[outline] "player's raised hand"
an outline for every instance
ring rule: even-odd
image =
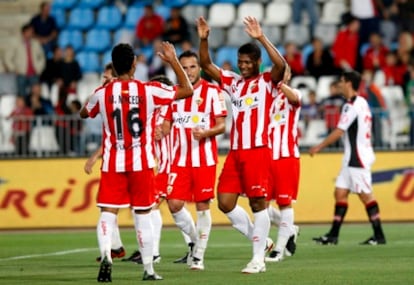
[[[259,22],[258,22],[256,18],[251,16],[248,16],[244,18],[243,22],[245,26],[245,30],[248,35],[252,38],[257,39],[264,34],[263,33],[263,32]]]
[[[209,35],[210,29],[206,20],[201,16],[196,21],[197,28],[198,34],[201,40],[202,39],[207,39]]]
[[[163,61],[170,63],[176,58],[176,52],[174,46],[169,42],[163,41],[161,44],[161,51],[156,53],[158,54]]]

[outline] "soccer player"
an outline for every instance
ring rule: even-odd
[[[220,210],[227,215],[233,226],[252,241],[253,247],[253,258],[241,272],[246,273],[260,273],[266,270],[264,259],[267,237],[269,233],[270,225],[269,216],[266,209],[266,198],[268,191],[268,183],[271,153],[268,143],[269,139],[268,128],[270,121],[270,110],[273,99],[272,91],[283,78],[285,63],[283,58],[274,46],[263,33],[259,22],[253,17],[247,17],[243,20],[248,36],[260,42],[273,62],[273,66],[269,72],[260,73],[261,55],[261,50],[256,43],[247,43],[238,48],[238,67],[240,71],[240,75],[234,72],[221,69],[212,62],[209,53],[208,46],[209,26],[204,18],[200,17],[197,21],[198,34],[200,39],[200,56],[201,68],[227,92],[231,98],[233,119],[231,130],[231,148],[226,158],[218,183],[218,202]],[[254,216],[254,225],[251,221],[247,213],[237,202],[240,195],[245,195],[249,200],[250,207]]]
[[[221,89],[201,78],[201,69],[197,54],[192,51],[185,51],[179,57],[180,63],[188,76],[194,88],[194,95],[183,100],[175,101],[171,104],[165,120],[172,124],[171,133],[171,170],[168,177],[167,202],[176,224],[182,231],[189,235],[194,246],[188,260],[189,265],[192,270],[204,270],[204,255],[207,245],[212,225],[210,209],[210,202],[215,196],[214,190],[216,178],[216,167],[218,160],[218,153],[216,136],[225,132],[225,118],[227,114],[224,97]],[[184,206],[186,201],[194,202],[197,210],[197,221],[195,225],[191,214]]]
[[[291,88],[288,84],[291,76],[290,66],[286,65],[283,79],[274,90],[274,99],[270,114],[270,123],[269,130],[272,153],[269,193],[268,200],[275,200],[280,210],[280,217],[278,233],[275,249],[264,259],[268,262],[278,262],[282,260],[285,254],[290,255],[294,254],[296,247],[296,240],[298,232],[298,228],[294,224],[294,210],[292,207],[292,202],[296,201],[298,192],[299,182],[300,166],[298,140],[298,125],[302,96],[299,90]]]
[[[310,156],[313,156],[327,146],[335,142],[342,137],[344,145],[344,154],[342,167],[336,180],[335,197],[335,206],[334,217],[330,231],[325,235],[312,239],[318,243],[323,245],[332,244],[337,244],[340,228],[348,208],[348,197],[350,193],[357,194],[364,205],[370,221],[373,227],[374,235],[360,244],[370,245],[385,244],[386,240],[382,229],[378,204],[374,197],[372,189],[371,172],[371,166],[376,158],[371,143],[371,114],[369,106],[366,100],[357,94],[361,79],[360,73],[353,71],[348,71],[343,73],[340,79],[340,85],[345,98],[347,101],[343,107],[339,121],[336,129],[331,132],[321,143],[309,149]]]
[[[162,51],[157,54],[171,67],[177,75],[178,83],[177,87],[171,87],[155,82],[143,82],[131,79],[135,70],[136,58],[132,47],[127,44],[117,44],[112,51],[112,63],[119,77],[105,86],[97,90],[89,99],[86,105],[80,112],[81,118],[94,117],[99,113],[102,115],[104,128],[103,148],[103,156],[100,185],[97,197],[97,205],[102,209],[97,228],[98,243],[102,259],[97,279],[99,282],[110,282],[112,269],[111,246],[112,233],[116,224],[118,209],[131,207],[135,213],[134,218],[137,241],[141,252],[144,270],[143,280],[159,280],[163,278],[155,273],[153,266],[153,228],[150,211],[155,203],[154,170],[155,165],[153,135],[153,112],[162,105],[168,105],[175,99],[181,99],[192,95],[193,89],[177,58],[174,47],[169,42],[162,42]]]

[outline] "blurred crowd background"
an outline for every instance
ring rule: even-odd
[[[71,157],[86,156],[99,147],[102,136],[101,120],[97,119],[79,120],[78,112],[90,94],[101,85],[101,74],[106,64],[111,61],[111,48],[122,41],[133,45],[139,62],[135,74],[135,79],[146,80],[155,75],[164,74],[175,82],[174,73],[164,65],[156,53],[162,40],[168,40],[174,44],[178,54],[189,49],[198,50],[198,40],[194,20],[200,16],[206,18],[211,28],[209,40],[213,61],[222,68],[237,71],[237,48],[251,39],[244,33],[243,18],[248,15],[256,17],[260,22],[266,35],[276,45],[292,68],[293,76],[291,85],[303,92],[299,144],[303,150],[319,142],[336,126],[343,100],[338,87],[338,75],[344,70],[354,69],[362,73],[363,77],[359,93],[368,100],[373,114],[373,145],[378,150],[413,150],[414,143],[414,1],[410,0],[216,0],[69,0],[41,1],[5,0],[0,2],[0,124],[0,158]],[[218,138],[221,153],[226,153],[229,147],[229,136],[231,116],[229,111],[227,131]],[[262,71],[270,67],[270,60],[264,51],[262,57]],[[327,150],[335,151],[343,147],[338,143]]]

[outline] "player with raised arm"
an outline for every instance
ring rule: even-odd
[[[309,149],[310,156],[313,156],[327,146],[335,142],[342,137],[344,146],[344,154],[342,162],[342,167],[336,180],[335,187],[335,203],[334,218],[329,232],[323,236],[312,238],[319,244],[337,244],[340,228],[342,224],[348,208],[348,197],[350,193],[357,194],[359,198],[364,205],[369,219],[372,225],[374,235],[360,244],[370,245],[385,244],[386,240],[382,229],[378,204],[374,197],[372,188],[371,167],[375,160],[375,156],[371,142],[372,115],[367,101],[357,93],[361,80],[361,75],[355,71],[348,71],[343,73],[340,79],[340,86],[344,95],[346,102],[343,107],[337,127],[319,144]]]
[[[270,111],[273,100],[273,90],[282,79],[285,66],[285,61],[277,50],[264,34],[258,21],[253,17],[246,17],[243,21],[246,33],[253,39],[257,40],[265,49],[273,64],[269,72],[260,73],[261,55],[261,50],[257,44],[249,43],[242,45],[238,50],[238,67],[240,71],[240,75],[234,72],[220,69],[211,60],[208,47],[208,38],[210,29],[205,19],[201,16],[197,21],[198,34],[200,39],[200,60],[202,69],[229,94],[232,104],[233,123],[231,129],[231,148],[226,158],[218,183],[218,202],[220,210],[229,218],[233,226],[252,241],[253,249],[253,258],[241,272],[246,273],[258,273],[266,271],[266,267],[264,262],[266,243],[270,227],[270,222],[266,207],[266,198],[268,194],[268,184],[271,156],[271,152],[268,146],[269,140],[268,128],[270,120]],[[252,223],[248,214],[237,202],[240,195],[245,195],[249,200],[250,207],[254,216],[254,223]]]
[[[298,192],[299,184],[300,166],[298,140],[298,123],[302,96],[299,90],[291,88],[288,84],[291,76],[290,66],[286,65],[283,79],[274,90],[274,99],[270,114],[270,124],[269,128],[270,140],[270,144],[272,151],[272,156],[270,176],[270,188],[268,200],[275,200],[280,210],[280,217],[278,233],[275,249],[264,259],[268,262],[278,262],[282,260],[285,255],[291,255],[295,253],[296,247],[296,240],[298,233],[298,227],[294,225],[294,210],[292,206],[292,202],[296,201]]]
[[[125,44],[117,44],[112,51],[112,62],[119,77],[96,91],[89,99],[86,105],[80,112],[81,118],[95,117],[99,112],[102,116],[104,129],[103,148],[103,156],[100,185],[97,197],[97,205],[102,210],[97,227],[98,244],[102,259],[97,279],[100,282],[110,282],[112,269],[111,246],[112,233],[116,224],[117,214],[120,208],[126,208],[131,207],[135,213],[134,218],[137,241],[141,252],[144,270],[143,280],[159,280],[163,278],[155,273],[153,266],[153,228],[150,211],[155,203],[154,172],[155,163],[153,138],[154,134],[153,118],[155,109],[169,104],[175,99],[181,99],[192,95],[193,89],[177,58],[174,47],[169,42],[162,42],[162,52],[158,53],[162,60],[169,64],[177,75],[178,83],[177,87],[171,87],[155,82],[143,82],[131,79],[135,71],[136,59],[132,46]]]

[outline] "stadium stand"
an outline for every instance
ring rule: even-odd
[[[265,33],[283,54],[283,45],[290,40],[299,46],[304,63],[312,50],[310,43],[309,22],[305,15],[299,25],[292,24],[292,0],[154,0],[130,0],[127,9],[123,10],[118,5],[110,6],[113,1],[99,0],[53,0],[51,13],[56,18],[59,28],[58,45],[64,47],[71,45],[75,49],[77,58],[85,76],[78,84],[78,99],[84,102],[89,95],[99,84],[100,73],[104,65],[111,60],[111,47],[120,42],[132,43],[137,20],[142,16],[144,4],[153,4],[157,13],[165,18],[169,17],[171,7],[182,7],[182,14],[191,26],[191,40],[194,47],[198,46],[198,39],[195,27],[195,19],[200,16],[206,17],[211,28],[209,41],[212,60],[219,65],[228,60],[237,72],[237,47],[251,40],[244,32],[242,23],[244,16],[251,15],[260,20]],[[388,117],[381,120],[383,141],[387,147],[395,149],[409,145],[408,131],[409,127],[408,107],[404,104],[401,86],[385,86],[384,75],[377,71],[374,77],[374,82],[379,85],[389,108]],[[4,40],[0,44],[0,56],[2,57],[9,41],[18,37],[21,24],[26,23],[37,10],[41,0],[24,1],[16,0],[2,4],[7,9],[2,8],[0,22],[0,34]],[[343,0],[317,0],[320,20],[316,26],[313,35],[321,39],[326,48],[330,47],[341,25],[341,16],[347,8]],[[307,99],[306,93],[311,89],[316,90],[318,101],[328,96],[329,84],[336,77],[323,75],[318,81],[310,75],[292,77],[291,85],[304,91],[304,103]],[[320,121],[309,125],[307,129],[302,126],[301,146],[309,146],[323,138],[324,130]],[[381,22],[380,29],[384,43],[392,50],[396,50],[398,34],[395,23],[386,20]],[[1,92],[0,103],[2,110],[11,102],[8,98],[13,97],[13,86],[10,86],[10,74],[3,72],[0,76]],[[4,112],[0,118],[0,139],[4,143],[5,132],[11,132],[10,126],[4,125]],[[38,142],[32,144],[33,150],[53,149],[53,143]],[[271,61],[262,47],[262,71],[270,66]],[[153,50],[149,48],[144,50],[137,49],[136,54],[144,53],[148,59],[153,55]],[[228,147],[228,130],[220,139],[220,146]],[[1,146],[0,155],[4,148],[10,152],[10,146]],[[182,51],[181,47],[177,46],[177,52]],[[368,46],[363,46],[361,51]]]

